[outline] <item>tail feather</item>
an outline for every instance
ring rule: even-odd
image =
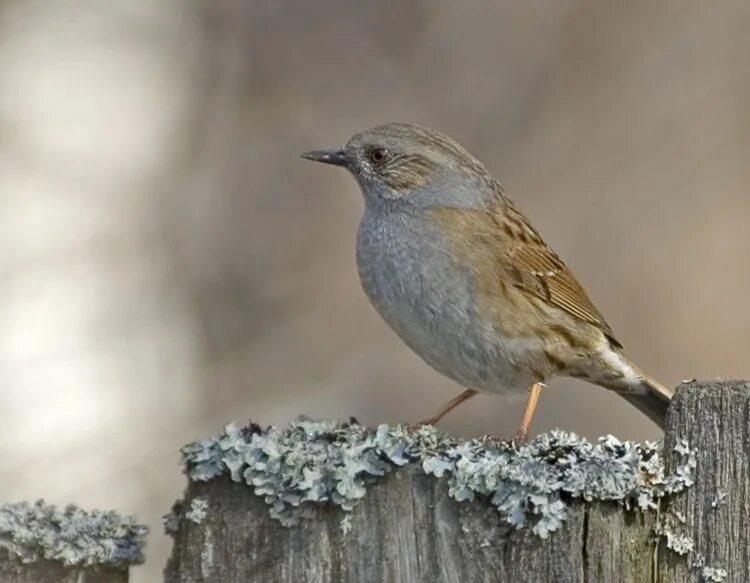
[[[656,380],[639,370],[640,381],[638,385],[634,386],[628,391],[618,391],[619,395],[637,408],[659,426],[662,430],[665,426],[666,414],[672,399],[674,392],[656,381]]]

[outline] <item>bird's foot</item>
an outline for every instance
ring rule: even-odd
[[[510,441],[517,446],[523,445],[529,441],[529,436],[528,429],[521,427]]]

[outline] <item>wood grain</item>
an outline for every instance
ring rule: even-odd
[[[750,578],[750,383],[744,381],[726,381],[722,382],[690,383],[681,388],[674,399],[668,416],[665,449],[670,452],[679,439],[686,439],[691,446],[697,449],[697,468],[696,483],[684,493],[676,497],[670,504],[670,511],[683,514],[686,520],[683,530],[695,542],[695,551],[691,559],[703,557],[707,566],[726,569],[727,573],[726,583],[747,583]],[[687,581],[694,582],[703,581],[698,568],[691,568],[690,561],[659,549],[659,582]],[[675,463],[675,457],[667,457],[667,464]],[[725,496],[719,503],[720,493]]]
[[[501,522],[493,506],[481,500],[459,503],[449,497],[445,481],[426,475],[414,467],[405,467],[376,482],[350,514],[326,505],[315,507],[312,518],[288,529],[270,518],[265,502],[244,485],[232,482],[225,476],[206,483],[190,483],[183,505],[200,496],[208,501],[207,517],[199,524],[183,519],[176,533],[173,554],[165,573],[167,583],[209,582],[214,583],[360,583],[506,583],[522,581],[545,583],[696,582],[706,580],[694,562],[703,556],[707,566],[727,569],[727,582],[750,582],[750,481],[748,477],[750,446],[750,385],[743,382],[690,383],[680,388],[669,416],[665,447],[668,467],[676,467],[679,457],[672,449],[684,437],[699,451],[695,485],[662,508],[660,517],[684,515],[685,523],[677,522],[678,532],[695,540],[695,552],[683,557],[666,548],[665,539],[655,537],[656,513],[629,512],[613,502],[571,502],[563,527],[544,541],[526,529],[516,530]],[[727,493],[722,504],[714,508],[719,491]]]
[[[15,557],[10,557],[7,551],[0,551],[0,582],[5,583],[128,583],[128,570],[103,567],[99,566],[85,567],[67,567],[59,562],[43,560],[28,564],[23,563]]]

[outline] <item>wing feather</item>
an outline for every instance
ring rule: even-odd
[[[538,234],[521,213],[509,206],[501,219],[510,223],[512,236],[509,236],[505,246],[506,252],[504,260],[508,263],[509,271],[517,288],[527,293],[531,294],[577,318],[598,327],[614,342],[619,346],[613,335],[612,330],[576,278],[555,252],[545,244]],[[504,233],[510,232],[505,228]]]

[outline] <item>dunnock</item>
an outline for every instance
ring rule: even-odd
[[[438,131],[410,124],[389,123],[355,134],[342,149],[303,153],[306,159],[346,167],[358,181],[365,198],[365,210],[359,226],[357,241],[357,264],[362,285],[372,304],[403,341],[435,369],[468,388],[426,422],[435,423],[454,407],[481,391],[502,395],[530,391],[518,438],[525,439],[544,381],[555,376],[576,377],[617,392],[661,426],[673,392],[653,380],[627,359],[607,323],[564,263],[544,241],[482,164],[460,145]]]

